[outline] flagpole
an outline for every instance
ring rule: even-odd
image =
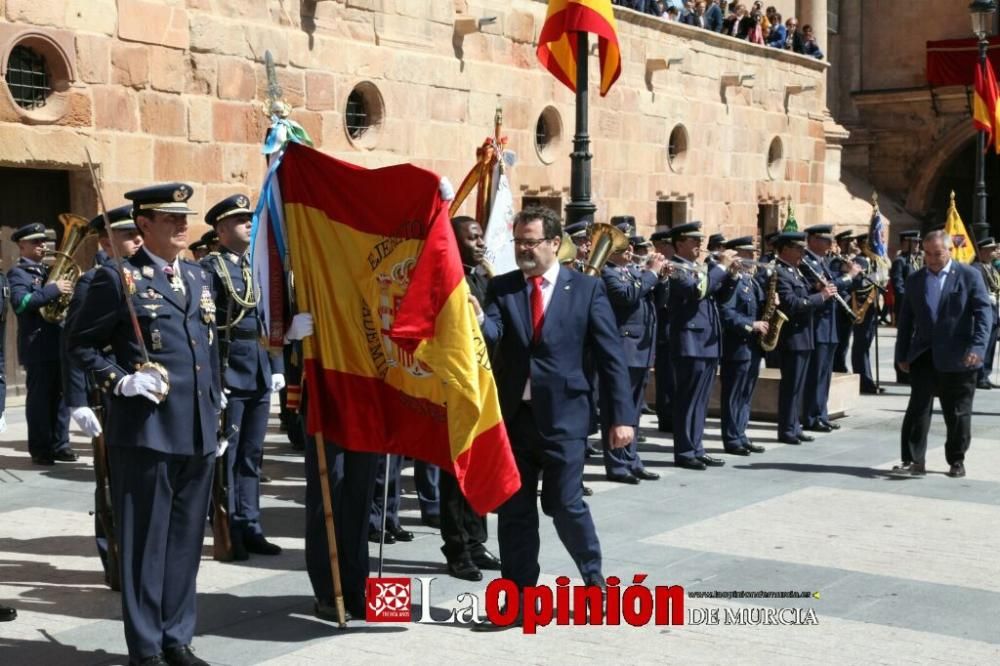
[[[571,160],[571,199],[565,208],[565,222],[566,226],[582,221],[593,223],[596,207],[591,198],[591,165],[590,140],[588,130],[588,104],[589,34],[582,30],[577,32],[576,83],[576,123]]]
[[[976,178],[973,221],[970,240],[974,243],[989,236],[989,225],[987,221],[987,191],[985,181],[985,168],[986,134],[981,128],[976,134]],[[979,60],[978,65],[981,75],[985,80],[988,41],[985,32],[979,36],[978,44],[979,50]]]

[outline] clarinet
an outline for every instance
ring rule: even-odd
[[[832,297],[836,302],[849,317],[853,322],[856,318],[855,312],[839,293],[834,293]],[[807,261],[803,260],[799,265],[808,269],[814,281],[824,287],[828,285],[829,281],[823,276],[818,273]]]

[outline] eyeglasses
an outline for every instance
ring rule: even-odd
[[[540,246],[543,242],[553,240],[550,238],[532,239],[516,238],[512,241],[516,247],[520,247],[532,250]]]

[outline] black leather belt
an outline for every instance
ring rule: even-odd
[[[256,331],[243,329],[236,329],[231,332],[231,339],[238,340],[255,340],[259,337]]]

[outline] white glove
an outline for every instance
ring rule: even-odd
[[[168,386],[158,371],[151,368],[145,368],[126,376],[115,386],[115,393],[127,397],[141,396],[156,404],[160,404],[167,392]]]
[[[220,410],[224,410],[228,404],[228,390],[224,389],[220,396]]]
[[[220,457],[224,455],[229,445],[229,440],[225,438],[221,438],[217,443],[216,456]]]
[[[439,183],[439,191],[441,198],[445,201],[454,201],[456,194],[454,188],[447,177],[442,176]]]
[[[284,338],[286,343],[295,340],[301,340],[306,337],[313,335],[314,331],[313,316],[309,313],[299,313],[294,316]]]
[[[5,412],[0,412],[0,433],[6,432],[7,426],[5,416]]]
[[[92,438],[97,437],[102,434],[102,428],[100,423],[92,409],[86,406],[73,408],[70,415],[73,420],[83,433],[87,436]]]
[[[271,379],[271,392],[277,392],[283,389],[286,385],[285,379],[282,373],[273,373]]]

